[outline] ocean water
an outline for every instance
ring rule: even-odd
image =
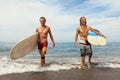
[[[29,54],[24,57],[17,60],[12,60],[9,58],[9,54],[11,47],[16,43],[8,42],[0,42],[0,75],[11,73],[19,73],[31,71],[38,71],[36,72],[43,71],[51,71],[68,70],[73,68],[77,68],[80,69],[81,62],[80,57],[80,45],[78,42],[78,47],[76,48],[74,48],[74,43],[72,42],[57,42],[55,48],[52,48],[52,46],[53,45],[49,44],[48,49],[46,55],[46,63],[45,67],[41,68],[40,69],[39,63],[40,65],[40,56],[38,52],[37,48]],[[120,68],[120,42],[108,42],[107,45],[103,46],[92,46],[93,52],[92,63],[93,67],[99,67],[116,68]],[[87,60],[88,58],[86,55],[86,63],[87,65]]]

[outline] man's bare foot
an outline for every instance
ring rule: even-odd
[[[86,66],[82,64],[81,67],[82,68],[84,69]]]
[[[88,68],[91,68],[92,67],[91,64],[88,63]]]
[[[40,64],[40,67],[44,67],[44,64]]]

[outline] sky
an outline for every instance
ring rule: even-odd
[[[40,17],[42,16],[46,17],[47,20],[46,25],[50,26],[51,30],[55,40],[55,42],[73,42],[76,30],[76,28],[80,26],[79,21],[80,17],[85,16],[87,19],[87,25],[91,26],[91,27],[99,30],[102,34],[106,35],[107,39],[107,41],[112,42],[120,42],[120,3],[119,5],[120,1],[118,0],[0,0],[0,41],[14,42],[23,39],[32,34],[35,33],[36,28],[40,25],[39,20]],[[50,40],[50,38],[47,39]]]

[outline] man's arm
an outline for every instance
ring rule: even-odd
[[[94,32],[99,35],[105,38],[107,37],[105,36],[91,27],[90,28],[90,29],[93,33]]]
[[[75,49],[77,47],[77,43],[78,37],[80,30],[79,32],[79,28],[77,28],[75,36],[75,37],[74,41],[75,40],[74,45]]]
[[[36,34],[38,32],[38,28],[36,28]]]
[[[37,33],[39,37],[39,35],[38,28],[36,28],[36,35]]]
[[[54,49],[55,45],[55,44],[53,36],[50,28],[49,27],[49,32],[50,38],[52,42],[52,46]]]

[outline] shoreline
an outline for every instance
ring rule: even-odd
[[[87,69],[88,68],[84,69],[72,69],[68,70],[52,71],[36,72],[30,72],[18,73],[14,73],[2,75],[0,75],[0,80],[119,80],[120,78],[120,69],[118,68],[103,68],[93,67],[95,68]]]

